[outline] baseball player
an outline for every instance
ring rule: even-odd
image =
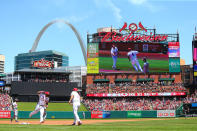
[[[44,113],[46,101],[46,98],[45,91],[38,91],[39,101],[35,109],[35,110],[30,113],[29,117],[33,117],[31,116],[38,113],[39,110],[40,112],[40,123],[44,123]]]
[[[14,118],[15,120],[15,122],[19,122],[18,119],[18,106],[17,105],[18,99],[14,99],[16,100],[13,102],[12,106],[14,113],[13,117],[11,117],[11,122],[12,122]]]
[[[149,72],[149,62],[148,64],[147,60],[145,56],[143,59],[144,64],[143,67],[143,71],[145,74]]]
[[[47,114],[46,110],[48,107],[49,98],[50,92],[45,92],[46,97],[45,104],[44,117],[44,122],[46,120]]]
[[[70,101],[69,99],[69,104],[71,104],[72,102],[73,106],[74,120],[73,124],[71,125],[81,125],[82,124],[78,115],[78,110],[80,106],[80,96],[77,91],[79,90],[76,88],[74,88],[71,94]]]
[[[116,66],[118,55],[118,48],[114,45],[112,45],[111,52],[112,57],[113,61],[113,66],[111,67],[115,70],[116,70]]]
[[[143,71],[141,67],[137,58],[138,51],[131,50],[131,48],[127,48],[130,50],[127,55],[129,60],[136,71],[140,70],[142,73]],[[136,66],[137,64],[137,68]]]

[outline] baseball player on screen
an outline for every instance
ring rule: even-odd
[[[146,75],[149,71],[149,63],[147,62],[147,58],[145,56],[143,59],[144,64],[143,67],[143,71]]]
[[[12,118],[11,116],[11,122],[12,122],[14,118],[15,120],[15,122],[19,122],[18,119],[18,107],[16,102],[18,102],[18,98],[17,100],[16,98],[12,105],[13,110],[14,114]]]
[[[40,123],[44,123],[44,113],[45,109],[46,99],[45,91],[38,91],[39,101],[35,109],[35,110],[30,113],[29,117],[33,117],[31,116],[38,113],[39,110],[40,112]]]
[[[44,116],[42,117],[44,117],[44,121],[45,121],[47,116],[47,112],[46,109],[48,108],[49,98],[50,92],[45,92],[46,97],[45,102]]]
[[[140,70],[142,73],[143,71],[141,67],[137,58],[138,51],[132,50],[130,49],[132,48],[128,48],[129,51],[127,55],[129,60],[136,71]],[[136,66],[137,64],[137,68]]]
[[[82,124],[78,115],[78,110],[80,106],[80,96],[77,91],[79,90],[76,88],[75,87],[71,93],[71,98],[70,96],[69,104],[71,104],[72,102],[73,106],[74,120],[73,124],[71,125],[81,125]]]
[[[113,44],[111,49],[111,53],[113,61],[113,66],[111,67],[115,70],[116,70],[116,66],[118,55],[118,48]]]

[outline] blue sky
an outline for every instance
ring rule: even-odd
[[[186,64],[192,64],[192,37],[194,33],[194,29],[197,24],[197,16],[196,14],[197,0],[0,0],[0,16],[1,20],[0,29],[0,54],[4,54],[6,59],[5,66],[5,72],[12,72],[14,69],[14,57],[19,53],[25,53],[30,50],[37,35],[44,25],[53,20],[58,19],[63,19],[72,23],[81,35],[84,42],[87,44],[87,32],[92,33],[96,32],[97,28],[102,27],[108,27],[112,26],[116,28],[122,27],[124,22],[131,23],[137,23],[142,22],[144,26],[151,28],[156,27],[158,33],[176,33],[178,29],[180,35],[181,57],[186,60]],[[66,53],[70,58],[70,66],[79,65],[85,65],[80,47],[74,34],[70,28],[62,24],[55,24],[49,27],[40,40],[37,51],[47,50],[51,50],[51,49]]]

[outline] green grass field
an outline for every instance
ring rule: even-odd
[[[72,105],[71,105],[67,103],[49,103],[47,110],[48,111],[72,111],[73,109],[72,110]],[[16,103],[18,104],[18,110],[21,111],[33,111],[35,108],[37,104],[36,102],[20,102]],[[83,104],[81,104],[79,111],[87,111],[87,110]]]
[[[156,60],[148,59],[149,65],[149,72],[168,72],[169,70],[169,61],[167,60]],[[121,70],[122,71],[135,71],[133,67],[129,61],[128,58],[118,58],[117,61],[117,68]],[[99,57],[99,68],[101,69],[112,70],[113,61],[111,57]],[[143,68],[143,63],[142,59],[138,59],[139,62],[142,68]]]
[[[20,124],[14,125],[12,124],[11,126],[10,124],[4,125],[6,124],[2,125],[0,123],[0,130],[3,131],[50,131],[71,131],[69,130],[76,131],[167,131],[196,131],[197,129],[197,118],[186,118],[188,119],[182,118],[167,118],[165,119],[159,118],[159,120],[153,120],[145,118],[141,119],[133,119],[138,121],[136,121],[124,122],[109,122],[85,125],[78,126],[62,125],[18,125]],[[138,120],[143,120],[141,121]]]

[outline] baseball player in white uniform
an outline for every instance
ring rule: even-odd
[[[116,66],[118,55],[118,48],[114,45],[112,45],[111,52],[112,57],[113,61],[113,66],[111,67],[115,70],[116,70]]]
[[[29,117],[33,117],[31,116],[38,113],[39,110],[40,112],[40,123],[44,123],[44,113],[46,101],[46,98],[45,91],[38,91],[39,101],[35,109],[35,110],[30,113]]]
[[[130,50],[127,55],[129,60],[136,71],[140,70],[142,73],[143,71],[141,67],[137,58],[138,51],[131,50],[131,48],[127,48]],[[137,64],[137,68],[136,66]]]
[[[12,105],[14,113],[14,115],[11,119],[11,123],[13,120],[14,118],[15,120],[15,122],[19,122],[18,119],[18,107],[16,102],[19,100],[17,99],[16,98]]]
[[[74,117],[74,121],[72,125],[81,125],[82,124],[78,115],[78,110],[80,106],[80,96],[77,91],[79,90],[76,88],[75,87],[71,93],[71,96],[69,101],[70,105],[72,102],[73,106],[73,111]]]
[[[44,117],[44,122],[46,119],[47,115],[47,111],[46,110],[48,107],[49,98],[50,92],[45,92],[46,98],[45,103],[47,104],[45,104]]]

